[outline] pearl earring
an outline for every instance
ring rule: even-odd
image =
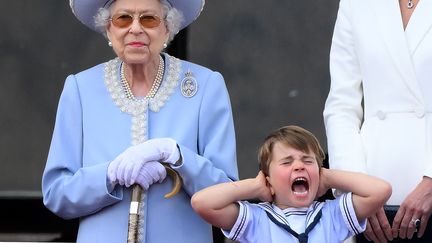
[[[163,46],[164,49],[167,48],[167,43],[164,43]]]
[[[108,46],[112,47],[112,42],[110,41],[108,41]]]

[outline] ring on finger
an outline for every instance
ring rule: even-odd
[[[418,219],[413,218],[411,221],[415,227],[416,231],[418,231],[418,228],[419,230],[421,224],[421,220],[417,218]]]

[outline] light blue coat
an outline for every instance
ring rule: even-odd
[[[106,182],[107,169],[109,162],[131,145],[131,115],[120,110],[111,97],[104,80],[104,63],[67,78],[60,98],[50,150],[42,181],[43,199],[45,206],[64,219],[80,218],[80,222],[77,243],[115,243],[126,242],[131,189],[118,186],[109,194]],[[176,140],[180,147],[183,164],[176,169],[183,179],[182,191],[171,199],[164,199],[164,195],[172,189],[172,180],[168,177],[160,184],[153,184],[147,193],[146,208],[146,233],[144,242],[149,243],[180,242],[197,243],[212,242],[211,226],[204,222],[191,208],[190,197],[197,191],[214,184],[238,179],[235,148],[235,138],[233,120],[229,97],[223,78],[220,74],[198,65],[176,59],[165,54],[166,67],[161,90],[175,60],[181,65],[177,84],[159,111],[147,110],[147,138],[170,137]],[[180,83],[188,70],[192,73],[198,84],[198,91],[194,96],[189,98],[182,95]]]

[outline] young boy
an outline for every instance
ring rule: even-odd
[[[383,180],[363,174],[321,168],[325,155],[319,143],[313,134],[306,130],[297,126],[287,126],[279,129],[268,136],[260,149],[259,154],[260,171],[256,178],[248,179],[215,185],[197,192],[192,198],[192,206],[205,220],[217,227],[222,228],[225,236],[233,240],[244,242],[271,243],[271,242],[330,243],[342,242],[350,236],[363,232],[366,225],[366,218],[372,214],[384,204],[391,194],[391,186]],[[314,201],[330,188],[339,189],[346,192],[335,199],[324,202]],[[244,201],[250,199],[259,199],[265,203],[255,204]]]

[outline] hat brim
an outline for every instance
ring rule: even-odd
[[[94,17],[99,9],[103,7],[108,3],[113,1],[111,0],[69,0],[72,11],[78,20],[88,27],[97,32],[101,31],[95,27]],[[172,6],[178,10],[184,15],[184,19],[181,24],[181,29],[185,28],[197,19],[204,7],[205,0],[167,0]]]

